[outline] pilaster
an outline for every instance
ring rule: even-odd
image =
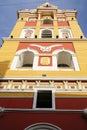
[[[41,19],[41,14],[39,12],[38,17],[37,23],[36,26],[35,35],[38,39],[39,35],[39,34],[41,22],[40,17]]]
[[[69,24],[73,35],[73,38],[80,38],[84,37],[84,35],[81,29],[79,24],[76,19],[76,18],[69,17],[71,18],[68,17]]]
[[[56,12],[54,12],[54,19],[53,23],[54,27],[54,37],[55,39],[58,34],[58,26],[57,21]]]

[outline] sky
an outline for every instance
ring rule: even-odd
[[[2,38],[4,37],[8,37],[14,26],[16,22],[17,18],[17,11],[21,9],[34,9],[38,6],[45,3],[45,2],[49,2],[51,4],[58,6],[59,9],[62,10],[69,10],[67,9],[71,10],[76,9],[78,12],[78,16],[77,14],[78,21],[85,36],[86,38],[87,36],[87,14],[86,16],[87,10],[87,0],[14,0],[16,1],[8,0],[0,0],[0,46],[2,43]]]

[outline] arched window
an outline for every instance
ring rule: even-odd
[[[23,67],[32,67],[33,65],[34,54],[31,52],[28,51],[24,52]]]
[[[45,30],[43,30],[41,36],[43,38],[52,38],[52,31],[47,29]]]
[[[39,53],[35,50],[29,48],[25,48],[25,49],[18,50],[15,55],[10,68],[12,69],[10,70],[18,70],[21,69],[19,70],[23,69],[21,70],[25,69],[23,70],[28,69],[36,69],[37,65],[38,67],[38,62],[36,54],[37,54]]]
[[[19,58],[17,62],[17,67],[33,67],[33,65],[34,53],[30,51],[26,51],[22,53],[19,55]]]
[[[62,130],[60,128],[54,125],[47,123],[38,123],[34,124],[24,129],[25,130]]]
[[[35,30],[34,29],[26,28],[27,29],[23,29],[21,34],[20,37],[23,38],[34,38],[34,32]]]
[[[71,30],[66,28],[62,29],[59,30],[60,34],[60,38],[72,38]]]
[[[25,32],[25,36],[23,37],[27,38],[31,38],[33,33],[33,30],[26,30]]]
[[[43,22],[43,24],[53,24],[53,21],[50,19],[44,19]]]
[[[57,66],[63,68],[73,68],[73,66],[72,55],[70,53],[63,51],[57,54]]]
[[[65,71],[69,70],[67,71],[75,70],[76,71],[80,71],[80,70],[77,58],[75,52],[69,50],[63,49],[58,49],[60,50],[55,50],[53,53],[54,57],[53,61],[53,65],[54,65],[56,69],[61,69],[62,70],[63,69],[64,71],[67,70]]]

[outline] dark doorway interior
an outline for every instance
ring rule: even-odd
[[[52,91],[48,90],[49,91],[44,90],[43,92],[43,90],[39,90],[37,93],[37,97],[36,108],[52,108]]]

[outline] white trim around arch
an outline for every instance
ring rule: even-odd
[[[21,33],[20,38],[34,38],[35,29],[31,28],[24,28]],[[27,32],[29,32],[27,31],[32,31],[32,33],[30,34],[26,34],[29,36],[25,37],[26,33]]]
[[[11,68],[9,69],[14,70],[27,70],[31,69],[36,70],[60,70],[61,69],[63,71],[70,71],[75,70],[76,71],[80,71],[80,68],[79,67],[77,58],[74,52],[72,51],[63,49],[59,50],[55,50],[52,54],[52,66],[38,66],[39,58],[39,53],[37,51],[32,49],[26,48],[27,49],[23,49],[16,52],[16,55],[15,55],[11,65]],[[65,68],[57,67],[58,55],[60,52],[65,52],[69,53],[72,57],[73,68]],[[27,52],[25,51],[29,51],[33,53],[34,55],[33,61],[33,65],[32,68],[18,67],[17,66],[20,59],[20,55],[24,52]]]
[[[57,31],[59,31],[59,36],[60,38],[64,38],[62,35],[63,32],[68,33],[68,37],[66,38],[72,38],[72,36],[73,38],[72,33],[70,28],[61,28]]]
[[[33,124],[24,129],[25,130],[35,130],[42,129],[47,130],[45,129],[49,130],[47,129],[54,130],[63,130],[57,126],[56,126],[52,124],[43,122],[38,122],[40,123]]]
[[[13,70],[25,70],[25,68],[20,68],[22,67],[18,68],[17,69],[17,64],[20,58],[20,55],[25,52],[30,51],[28,52],[33,52],[34,54],[34,60],[33,58],[34,62],[33,60],[33,65],[32,69],[34,69],[34,66],[36,65],[36,61],[37,57],[36,55],[39,53],[37,51],[32,49],[27,48],[25,49],[24,49],[17,51],[12,62],[11,67],[10,69]],[[37,61],[38,63],[38,60]],[[28,67],[28,69],[29,69],[29,68]]]
[[[65,50],[64,48],[60,50],[55,50],[53,53],[53,54],[56,58],[56,67],[57,65],[57,54],[59,54],[59,53],[64,51],[65,52],[70,53],[72,57],[73,66],[75,71],[80,71],[80,68],[79,67],[77,58],[74,52],[69,50]],[[66,68],[66,70],[67,70],[67,69]]]

